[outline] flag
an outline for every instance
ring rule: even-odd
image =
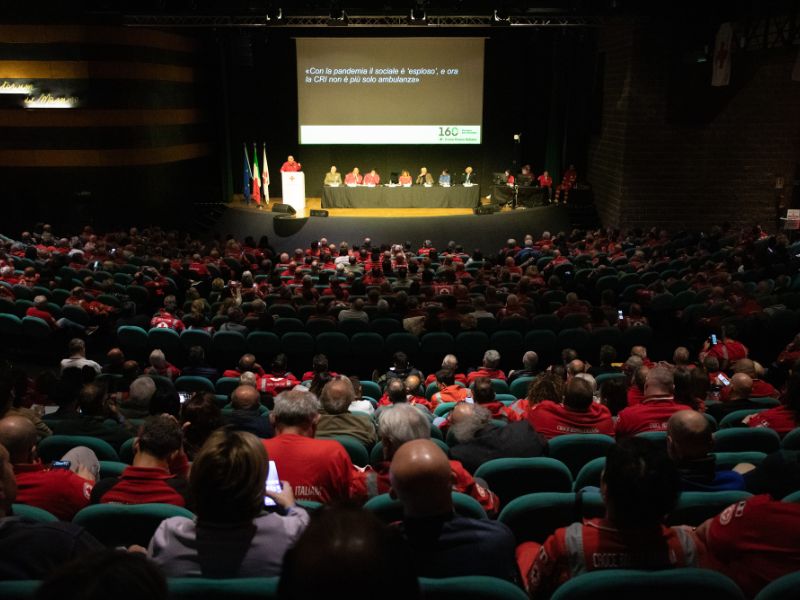
[[[733,35],[733,31],[730,22],[726,22],[721,24],[716,36],[714,50],[712,70],[712,80],[711,85],[716,87],[729,85],[731,68],[731,56]]]
[[[252,179],[252,198],[260,207],[261,201],[261,196],[260,183],[259,168],[257,154],[257,146],[254,142],[254,157]]]
[[[243,176],[243,199],[246,204],[249,204],[251,195],[251,189],[252,173],[246,149],[246,145],[243,144],[244,153]]]
[[[265,201],[268,203],[269,201],[269,186],[270,182],[267,159],[266,154],[265,144],[262,144],[262,148],[263,152],[262,157],[263,161],[262,182],[262,189],[264,196]]]

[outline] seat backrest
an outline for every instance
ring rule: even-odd
[[[24,504],[14,503],[11,511],[14,516],[21,517],[41,523],[59,522],[58,518],[48,511],[41,508]],[[3,597],[0,593],[0,597]]]
[[[68,435],[52,435],[41,440],[37,447],[39,456],[44,462],[48,462],[58,460],[62,457],[70,450],[78,446],[86,446],[94,452],[99,460],[119,461],[119,457],[115,449],[107,442],[98,438],[88,436]]]
[[[795,572],[776,579],[762,589],[755,598],[755,600],[782,600],[796,596],[798,588],[800,590],[800,572]]]
[[[196,577],[186,578],[168,578],[169,597],[174,600],[215,600],[222,598],[237,600],[272,600],[278,597],[277,591],[279,577],[251,578],[217,579]]]
[[[498,521],[507,525],[514,533],[517,545],[527,541],[542,543],[557,529],[581,520],[582,516],[576,505],[576,494],[571,492],[542,492],[524,495],[513,500],[505,506],[498,517]]]
[[[448,578],[420,578],[420,586],[425,600],[523,600],[528,597],[519,587],[507,581],[497,578],[481,576],[464,576]]]
[[[767,409],[765,408],[761,409],[746,409],[734,411],[725,415],[719,423],[719,429],[725,429],[740,426],[742,419],[751,414],[756,414]]]
[[[373,497],[364,504],[364,509],[371,511],[382,520],[389,524],[403,519],[402,503],[397,499],[392,497],[387,493]],[[479,502],[470,496],[459,492],[452,492],[453,508],[456,513],[464,517],[480,519],[486,519],[487,515]]]
[[[762,428],[729,428],[714,432],[714,452],[723,452],[754,451],[769,453],[777,451],[780,447],[780,438],[776,432],[770,429]]]
[[[642,571],[622,569],[612,569],[590,572],[574,578],[561,585],[552,596],[552,600],[596,600],[600,598],[613,598],[617,600],[645,599],[650,600],[674,600],[677,596],[683,600],[743,600],[744,596],[735,583],[723,575],[714,571],[692,568],[680,568],[657,571]]]
[[[194,515],[187,509],[168,504],[153,503],[134,505],[110,504],[91,505],[81,510],[75,515],[73,522],[85,528],[104,545],[112,547],[123,546],[127,547],[132,544],[147,546],[153,534],[163,519],[177,516],[181,516],[192,519]]]
[[[615,443],[612,437],[600,434],[570,434],[553,437],[548,444],[548,455],[562,462],[567,466],[574,477],[578,475],[581,469],[592,460],[606,455],[607,449]]]
[[[781,443],[782,449],[787,450],[800,450],[800,428],[796,428],[784,436]]]
[[[605,457],[598,457],[585,464],[580,470],[575,478],[574,485],[574,490],[577,492],[588,486],[595,487],[600,487],[602,472],[605,466]]]
[[[561,462],[552,458],[542,457],[535,458],[503,458],[490,460],[482,464],[474,474],[476,478],[481,477],[487,482],[490,489],[497,494],[503,507],[517,497],[536,492],[571,492],[573,487],[573,481],[569,469]]]
[[[747,499],[752,494],[742,491],[721,491],[717,492],[681,492],[676,508],[667,516],[667,525],[685,525],[698,526],[706,520],[717,515],[728,506]]]

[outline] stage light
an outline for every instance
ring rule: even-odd
[[[328,26],[348,26],[348,18],[346,12],[342,9],[332,9],[329,16],[327,23]]]
[[[505,26],[510,25],[511,20],[509,15],[503,10],[499,9],[495,9],[493,12],[493,16],[491,22],[493,26]]]
[[[427,14],[424,8],[411,8],[410,11],[408,22],[409,25],[427,25]]]

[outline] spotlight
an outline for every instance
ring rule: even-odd
[[[327,23],[328,26],[348,26],[348,18],[346,12],[342,9],[332,9],[329,15]]]
[[[505,26],[510,25],[511,18],[504,10],[498,9],[493,10],[493,16],[491,22],[493,26]]]

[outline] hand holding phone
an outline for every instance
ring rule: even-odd
[[[711,345],[716,345],[717,343],[717,336],[714,334],[712,334],[711,337]]]
[[[275,461],[270,460],[268,474],[265,489],[265,498],[264,502],[266,507],[273,507],[277,505],[285,509],[287,509],[296,503],[292,488],[288,482],[280,481]]]

